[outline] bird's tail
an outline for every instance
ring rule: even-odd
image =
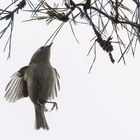
[[[39,106],[41,105],[36,104],[35,107],[35,128],[37,129],[44,128],[42,129],[47,129],[48,131],[49,127],[48,124],[47,124],[44,112],[43,107]]]

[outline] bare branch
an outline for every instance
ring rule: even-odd
[[[47,41],[54,41],[56,37],[59,33],[65,23],[69,23],[72,33],[77,42],[80,43],[78,39],[75,34],[74,27],[71,25],[78,26],[83,23],[94,32],[91,38],[93,38],[93,45],[89,51],[89,54],[94,47],[95,50],[97,44],[107,53],[109,57],[111,62],[114,63],[115,61],[111,52],[115,51],[117,45],[120,49],[119,63],[122,59],[125,65],[126,63],[125,56],[130,50],[133,56],[135,55],[136,47],[139,42],[140,44],[140,4],[139,0],[135,0],[129,1],[136,6],[135,10],[128,7],[124,0],[86,0],[77,4],[75,0],[63,0],[63,4],[57,3],[53,5],[49,3],[49,0],[40,0],[36,5],[30,0],[22,0],[19,3],[18,0],[14,0],[13,2],[4,9],[0,9],[0,20],[4,20],[8,22],[7,26],[2,29],[0,33],[0,40],[10,28],[10,34],[8,38],[7,42],[5,46],[5,51],[8,44],[9,52],[11,51],[11,45],[13,28],[15,15],[19,13],[19,10],[22,10],[24,12],[30,12],[31,14],[30,19],[25,21],[40,20],[44,20],[48,26],[51,22],[56,20],[60,22],[60,26],[55,30]],[[94,50],[93,62],[90,69],[90,71],[96,58],[96,51]],[[127,38],[127,40],[122,40],[121,30]],[[14,10],[9,10],[12,5],[18,2]],[[27,4],[29,9],[23,9]],[[117,42],[114,44],[112,43]]]

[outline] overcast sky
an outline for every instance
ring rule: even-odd
[[[140,49],[138,48],[134,59],[131,54],[128,54],[126,67],[122,62],[113,64],[110,61],[107,54],[101,48],[97,49],[97,58],[90,75],[88,72],[93,57],[91,54],[88,58],[86,55],[91,45],[90,40],[90,33],[86,26],[78,27],[74,28],[77,30],[77,37],[79,38],[80,44],[78,45],[71,33],[70,26],[66,24],[54,42],[52,49],[51,61],[53,66],[57,69],[60,75],[61,79],[60,78],[61,89],[57,100],[59,107],[58,111],[46,112],[45,115],[50,128],[49,132],[42,130],[36,131],[34,128],[35,117],[33,105],[29,98],[22,99],[13,104],[5,101],[4,97],[5,91],[5,87],[9,80],[11,75],[22,67],[28,64],[32,55],[40,46],[44,44],[51,34],[54,31],[58,24],[54,25],[54,24],[49,27],[43,22],[21,22],[27,18],[21,15],[17,17],[17,21],[15,23],[12,46],[11,58],[7,61],[7,52],[3,53],[4,40],[0,42],[0,66],[1,64],[0,73],[0,103],[1,109],[0,126],[1,138],[5,140],[13,139],[18,140],[32,139],[37,140],[116,140],[140,140],[140,85],[139,87],[140,80],[139,74],[140,70],[139,63],[140,57],[139,53]],[[117,58],[120,54],[115,55]]]

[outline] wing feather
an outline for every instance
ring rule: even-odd
[[[7,101],[12,102],[14,102],[21,98],[26,97],[28,96],[27,89],[27,84],[25,80],[24,79],[24,75],[25,71],[28,66],[26,66],[22,68],[17,72],[15,73],[11,76],[11,79],[7,85],[5,89],[6,93],[4,97],[5,97]]]
[[[60,85],[59,80],[60,77],[56,69],[54,67],[55,75],[55,84],[53,96],[56,97],[59,95],[57,94],[60,89]]]

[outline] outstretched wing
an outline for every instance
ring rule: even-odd
[[[17,72],[11,76],[11,80],[10,81],[7,85],[5,89],[6,93],[4,97],[10,102],[14,102],[19,99],[25,97],[29,96],[28,95],[27,88],[27,84],[25,80],[24,79],[24,74],[26,70],[28,67],[29,66],[26,66],[22,68]]]

